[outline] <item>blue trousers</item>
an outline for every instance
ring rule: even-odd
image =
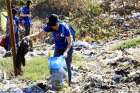
[[[72,56],[73,52],[73,48],[71,48],[68,53],[68,55],[66,59],[65,58],[66,61],[68,73],[69,87],[71,83],[71,79],[72,75],[70,74],[72,74],[71,70]],[[62,55],[64,55],[62,54],[66,51],[62,49],[55,49],[54,53],[54,57],[58,57]]]
[[[8,36],[10,35],[6,36],[6,41],[5,48],[8,52],[9,50],[10,52],[11,46],[10,36]],[[17,41],[15,41],[17,49],[19,46],[18,44],[19,40],[19,36],[17,31],[15,34],[15,39]]]

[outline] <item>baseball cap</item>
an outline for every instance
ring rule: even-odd
[[[49,26],[55,26],[59,21],[59,19],[57,15],[55,14],[51,14],[48,18],[49,20],[47,24]]]

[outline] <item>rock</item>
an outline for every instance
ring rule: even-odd
[[[87,42],[82,41],[78,41],[74,43],[74,47],[83,48],[91,48],[92,47],[91,44],[90,44]]]
[[[25,93],[21,90],[23,89],[17,88],[11,88],[6,91],[9,93]]]
[[[34,51],[35,54],[40,56],[44,56],[45,54],[44,55],[43,51]]]
[[[78,51],[82,50],[82,47],[75,47],[74,50]]]
[[[5,55],[3,56],[5,57],[9,57],[13,54],[12,53],[11,51],[7,51]]]
[[[97,54],[92,50],[81,50],[81,53],[88,56],[93,56]]]
[[[40,87],[45,93],[49,88],[50,87],[42,83],[38,83],[37,86]]]
[[[140,84],[140,72],[131,72],[129,75],[128,80],[127,78],[127,82],[135,82],[136,84]]]
[[[123,76],[123,77],[128,76],[128,75],[130,72],[126,70],[128,69],[119,69],[115,71],[115,74]]]
[[[23,89],[23,92],[26,93],[46,93],[38,86],[34,86],[36,85],[29,87]]]
[[[100,48],[104,45],[99,44],[96,42],[95,42],[91,44],[93,48]]]
[[[76,86],[72,89],[72,93],[81,93],[81,91],[80,86]]]
[[[140,12],[135,12],[137,13],[132,13],[132,17],[131,15],[132,18],[140,19]]]
[[[119,83],[123,80],[123,76],[121,75],[115,75],[112,79],[115,83]]]
[[[34,52],[28,52],[25,57],[30,57],[28,58],[33,57],[38,55]]]

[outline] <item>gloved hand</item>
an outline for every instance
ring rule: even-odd
[[[67,58],[68,54],[67,52],[64,52],[63,56],[66,58]]]

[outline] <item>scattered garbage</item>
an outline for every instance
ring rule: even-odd
[[[87,42],[82,41],[78,41],[74,43],[74,48],[75,50],[79,50],[83,48],[92,48],[91,44],[90,44]]]
[[[140,12],[135,12],[137,13],[132,13],[132,18],[140,19]]]
[[[25,93],[21,90],[23,89],[17,88],[9,88],[6,93]],[[36,93],[37,93],[37,92],[36,91]]]
[[[5,48],[0,46],[0,57],[4,57],[6,53],[6,52]]]
[[[42,90],[44,89],[42,89],[38,86],[34,85],[33,86],[26,88],[23,89],[23,92],[26,93],[44,93],[46,92]]]

